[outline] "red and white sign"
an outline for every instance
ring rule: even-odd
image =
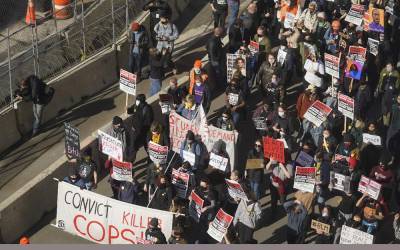
[[[318,100],[312,104],[306,112],[304,116],[304,118],[316,125],[318,127],[325,121],[331,112],[332,110],[331,108]]]
[[[179,171],[176,169],[172,169],[172,183],[174,186],[176,193],[177,197],[184,199],[188,198],[187,197],[187,193],[189,184],[189,180],[190,176],[188,173],[184,173]]]
[[[99,244],[137,244],[137,237],[145,240],[145,232],[152,218],[158,218],[161,230],[168,239],[171,235],[173,222],[173,213],[164,211],[135,205],[119,201],[87,190],[81,190],[80,188],[65,182],[59,182],[58,187],[57,207],[56,226],[60,229],[71,234],[78,236]]]
[[[115,180],[122,181],[126,181],[131,182],[132,180],[132,167],[133,169],[132,163],[128,162],[120,162],[116,160],[113,159],[112,161],[112,165],[113,167],[111,177]]]
[[[354,118],[354,99],[350,97],[340,93],[338,93],[338,109],[344,116],[349,118],[353,120]]]
[[[297,166],[296,168],[293,188],[306,192],[308,192],[313,193],[314,191],[315,184],[316,168],[312,167],[303,167]]]
[[[348,57],[353,60],[364,63],[366,59],[366,55],[367,49],[363,47],[359,46],[350,46],[349,49],[348,53]]]
[[[204,204],[204,200],[198,195],[193,191],[192,190],[191,197],[191,201],[189,205],[189,216],[193,218],[197,223],[198,221],[199,223],[202,212],[201,210],[202,210]]]
[[[128,94],[132,95],[136,95],[136,82],[137,78],[136,75],[125,70],[121,69],[120,72],[120,78],[119,82],[120,90],[121,90]]]
[[[164,164],[167,162],[168,150],[168,146],[162,146],[158,144],[151,141],[150,140],[148,147],[149,156],[151,161],[153,161],[154,164]]]
[[[123,161],[123,155],[122,142],[116,138],[115,138],[100,130],[98,130],[98,132],[100,144],[99,144],[101,152],[111,157],[112,158],[117,160],[121,162]]]
[[[250,51],[253,56],[257,53],[259,52],[259,45],[260,47],[259,43],[258,43],[254,41],[250,41],[249,45],[248,46],[248,47]]]
[[[330,75],[336,78],[340,78],[339,73],[340,60],[339,57],[338,57],[325,53],[324,57],[325,65],[325,72]]]
[[[365,9],[364,5],[356,4],[352,4],[352,5],[347,15],[346,16],[345,21],[355,24],[356,26],[360,26],[363,20]]]
[[[224,180],[226,181],[228,188],[228,192],[231,197],[235,199],[242,199],[247,201],[248,199],[248,198],[243,189],[241,185],[237,182],[232,180],[226,179]]]
[[[233,220],[232,216],[228,214],[220,208],[217,213],[216,217],[215,218],[209,227],[207,233],[213,238],[219,242],[221,242],[229,227]]]
[[[358,190],[359,191],[362,193],[367,193],[369,196],[370,197],[376,200],[378,199],[380,192],[381,188],[381,184],[365,176],[361,176],[361,179],[359,183]]]
[[[263,137],[264,157],[267,158],[272,158],[284,164],[285,162],[285,156],[284,151],[285,147],[284,142],[276,139],[274,139],[271,137]]]

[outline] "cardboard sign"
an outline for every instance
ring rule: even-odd
[[[70,159],[79,159],[80,157],[80,137],[78,128],[74,127],[70,124],[68,123],[64,123],[65,129],[65,150],[66,156]]]
[[[354,99],[350,97],[340,93],[338,93],[338,110],[345,116],[353,120],[354,118]]]
[[[253,55],[251,56],[253,56],[259,52],[259,47],[260,47],[259,43],[254,41],[250,41],[249,45],[248,46],[249,49],[251,54]]]
[[[257,117],[252,119],[255,127],[258,130],[266,130],[267,128],[267,123],[265,117]]]
[[[346,63],[345,76],[356,80],[360,80],[362,75],[363,65],[364,67],[364,62],[360,62],[355,60],[349,59],[348,59]]]
[[[127,203],[86,190],[82,190],[78,187],[68,183],[60,181],[58,185],[57,204],[56,227],[63,231],[86,239],[99,244],[137,244],[137,238],[146,239],[145,233],[152,218],[158,218],[161,230],[167,239],[171,236],[174,214],[170,212],[144,207]]]
[[[98,130],[99,140],[100,138],[100,144],[99,144],[101,152],[111,157],[112,158],[117,160],[121,162],[123,161],[123,155],[122,142],[116,138],[115,138],[100,130]]]
[[[160,102],[159,102],[162,113],[163,114],[169,114],[172,109],[173,103],[173,97],[171,95],[167,94],[159,94],[159,98]]]
[[[363,20],[363,18],[365,10],[364,5],[356,4],[352,4],[351,8],[346,16],[345,21],[355,24],[356,26],[360,26]]]
[[[248,159],[246,163],[246,169],[261,169],[265,167],[264,163],[264,159]]]
[[[331,112],[332,110],[331,108],[318,100],[317,100],[309,107],[304,116],[304,118],[316,125],[318,127],[322,126],[321,125],[327,118]]]
[[[336,78],[340,78],[339,72],[340,64],[340,58],[326,53],[324,54],[325,68],[325,72],[330,75]]]
[[[136,95],[136,79],[137,79],[136,75],[125,70],[121,69],[120,72],[120,77],[119,84],[120,90],[121,90],[126,93],[132,95]]]
[[[232,180],[226,179],[225,180],[228,187],[228,192],[231,197],[235,199],[242,199],[247,201],[248,199],[248,198],[241,185],[237,182]]]
[[[312,167],[304,167],[296,166],[296,168],[294,182],[293,188],[306,192],[308,192],[313,193],[314,191],[315,184],[316,168]]]
[[[226,61],[227,59],[226,65],[227,63],[227,82],[229,83],[231,80],[234,72],[236,61],[238,58],[242,58],[244,61],[244,65],[246,65],[246,57],[245,55],[236,53],[234,54],[227,53],[226,56]]]
[[[195,162],[195,154],[191,152],[184,150],[183,153],[183,160],[189,162],[191,166],[194,166]]]
[[[313,219],[311,222],[311,229],[313,229],[321,231],[326,234],[329,234],[330,232],[330,225],[328,224],[323,223]]]
[[[284,144],[283,142],[276,139],[274,139],[271,137],[263,137],[263,141],[264,155],[265,158],[272,158],[284,164],[285,162],[285,157],[284,148],[285,150]]]
[[[226,169],[228,162],[228,158],[225,158],[221,156],[217,155],[213,153],[211,153],[210,156],[209,165],[216,169],[217,169],[224,172],[226,171]]]
[[[303,151],[300,151],[296,159],[296,161],[300,166],[305,167],[312,167],[314,163],[314,158],[308,154]]]
[[[346,192],[350,192],[350,180],[351,180],[350,176],[348,176],[331,171],[330,174],[330,181],[333,189]]]
[[[176,169],[172,169],[172,175],[171,180],[172,178],[172,183],[174,186],[176,193],[177,197],[184,199],[188,198],[187,197],[187,193],[189,185],[189,180],[190,176],[188,173],[184,173],[179,171]]]
[[[381,188],[381,184],[365,176],[361,176],[361,179],[359,183],[358,190],[359,192],[363,193],[367,193],[369,197],[373,198],[373,199],[377,200],[379,196]]]
[[[381,142],[381,137],[377,135],[367,134],[369,133],[363,133],[363,143],[367,143],[366,144],[370,143],[377,146],[381,146],[382,145]]]
[[[148,145],[148,150],[149,156],[151,161],[155,164],[161,165],[162,164],[166,164],[167,160],[168,152],[168,146],[162,146],[158,144],[151,141],[150,141]]]
[[[218,211],[216,216],[211,224],[208,229],[207,233],[218,242],[221,242],[229,227],[233,220],[233,216],[230,215],[220,208]]]
[[[121,162],[113,159],[112,161],[112,165],[113,167],[111,177],[115,180],[119,181],[123,181],[132,182],[132,171],[133,167],[132,163],[128,162]]]
[[[377,55],[379,51],[379,41],[371,38],[368,38],[368,43],[369,53],[370,53],[375,56],[377,56]]]
[[[365,232],[343,225],[342,228],[340,238],[340,244],[373,244],[373,242],[374,236]]]
[[[189,216],[193,218],[197,223],[198,221],[199,223],[202,212],[201,210],[202,210],[204,204],[204,200],[193,191],[192,190],[191,197],[191,201],[189,205]]]

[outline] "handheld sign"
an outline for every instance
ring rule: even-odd
[[[304,118],[316,125],[318,127],[322,126],[321,125],[327,118],[331,112],[332,110],[331,108],[318,100],[317,100],[309,107],[304,116]]]
[[[113,159],[112,161],[113,169],[111,176],[114,180],[120,181],[124,181],[131,182],[133,178],[132,177],[132,167],[133,169],[132,163],[128,162],[120,162],[116,160]]]
[[[285,163],[285,159],[284,150],[285,149],[284,142],[280,141],[281,140],[274,139],[271,137],[263,137],[264,151],[264,157],[269,158],[273,158],[279,162],[284,164]]]
[[[369,197],[370,197],[375,200],[377,200],[379,196],[381,188],[381,184],[365,176],[361,176],[361,179],[359,183],[358,190],[359,192],[363,193],[367,193]]]
[[[345,116],[353,120],[354,118],[354,99],[350,97],[340,93],[338,93],[338,110]]]
[[[241,185],[241,184],[235,181],[227,179],[225,179],[226,183],[228,187],[228,192],[231,197],[235,199],[242,199],[247,201],[248,199],[248,198]]]
[[[76,159],[80,158],[80,140],[79,131],[76,127],[70,126],[72,125],[68,123],[64,123],[65,129],[65,148],[66,156],[70,159]]]
[[[317,230],[319,230],[326,234],[329,234],[330,230],[330,225],[328,224],[323,223],[316,220],[312,220],[311,223],[311,228]]]
[[[136,95],[136,75],[125,70],[121,69],[120,72],[120,77],[119,84],[120,90],[121,90],[126,93],[132,95]]]
[[[213,153],[211,153],[210,156],[209,165],[221,171],[225,172],[228,162],[228,158],[225,158],[221,156],[217,155]]]
[[[215,218],[209,227],[209,228],[207,232],[210,236],[219,242],[221,242],[229,227],[233,220],[233,216],[230,215],[220,208],[217,213],[216,217]]]
[[[162,146],[158,144],[151,141],[150,141],[148,145],[148,151],[150,159],[154,164],[160,164],[158,165],[164,164],[167,162],[168,150],[168,146]]]
[[[202,212],[201,210],[202,210],[204,204],[204,200],[198,195],[193,191],[192,190],[191,197],[191,201],[189,205],[189,214],[197,223],[198,221],[199,223]]]
[[[365,10],[364,5],[356,4],[352,4],[352,5],[347,15],[346,16],[345,21],[355,24],[356,26],[360,26],[363,20]]]
[[[314,193],[315,181],[316,169],[313,167],[301,167],[297,166],[296,169],[294,183],[293,188],[306,192]]]
[[[340,78],[339,74],[340,58],[326,53],[324,54],[325,68],[325,72],[330,75],[336,78]]]
[[[261,169],[265,167],[264,163],[264,159],[247,159],[246,165],[246,169]]]
[[[100,144],[99,144],[101,152],[111,157],[112,158],[117,160],[121,162],[123,161],[123,157],[122,142],[116,138],[115,138],[100,130],[98,130],[99,140],[100,138]]]
[[[171,95],[167,94],[159,94],[160,103],[161,111],[162,109],[162,114],[169,114],[172,109],[173,101],[173,99]]]
[[[340,238],[340,244],[373,244],[373,242],[374,236],[372,235],[356,229],[343,225],[342,228]]]
[[[377,135],[367,134],[369,133],[363,133],[363,143],[367,143],[366,144],[370,143],[377,146],[381,146],[382,145],[381,141],[381,137]]]

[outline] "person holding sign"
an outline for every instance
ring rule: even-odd
[[[334,218],[333,219],[332,211],[331,207],[327,206],[325,206],[322,210],[320,217],[316,220],[321,223],[322,223],[322,225],[326,227],[322,228],[317,227],[316,231],[317,235],[315,242],[317,244],[332,244],[333,242],[333,228],[335,228],[336,224],[336,222]]]
[[[264,181],[264,167],[265,169],[264,156],[262,142],[260,139],[257,139],[254,144],[254,148],[250,150],[247,156],[248,161],[254,159],[258,159],[260,162],[259,166],[252,166],[250,169],[250,166],[246,166],[246,176],[250,183],[250,187],[252,192],[254,192],[256,200],[260,199],[262,195],[261,188],[262,184]]]
[[[197,108],[195,104],[195,99],[193,95],[188,94],[185,98],[184,102],[177,108],[176,112],[183,117],[189,120],[193,120],[197,113]]]
[[[260,220],[262,211],[259,202],[254,199],[250,199],[248,202],[242,199],[239,204],[234,217],[233,221],[233,225],[235,226],[239,239],[239,244],[247,244],[252,241],[255,228],[259,220]]]
[[[86,189],[89,190],[96,189],[98,180],[97,168],[95,164],[92,160],[91,158],[92,154],[92,152],[91,148],[88,148],[82,152],[82,155],[81,160],[78,161],[78,171],[80,178],[84,183]]]
[[[189,130],[186,135],[186,139],[182,142],[180,149],[180,157],[184,160],[190,162],[191,162],[193,172],[196,174],[200,174],[203,170],[203,166],[200,166],[200,160],[203,153],[202,148],[200,144],[196,139],[194,133],[190,130]],[[192,154],[194,154],[194,161],[187,159],[185,159],[184,155],[184,151],[186,151]]]
[[[245,106],[244,96],[243,92],[239,86],[239,79],[235,78],[232,78],[230,84],[227,88],[225,92],[226,108],[230,110],[234,123],[235,127],[237,127],[241,117],[242,111],[242,110]]]
[[[218,118],[216,123],[216,127],[224,130],[231,131],[235,130],[235,127],[232,119],[230,110],[227,109],[226,108],[222,114],[222,116]]]
[[[168,181],[166,176],[162,174],[158,176],[157,187],[157,188],[151,201],[149,205],[149,207],[156,209],[167,211],[169,211],[170,207],[171,206],[173,197],[172,188]]]
[[[356,207],[362,210],[362,220],[361,227],[362,231],[364,231],[370,234],[375,234],[377,229],[378,229],[378,223],[384,219],[383,211],[381,205],[375,200],[369,197],[367,193],[364,193],[361,198],[357,201]]]
[[[147,229],[145,233],[145,238],[150,241],[154,243],[152,244],[167,244],[167,241],[165,236],[161,230],[161,229],[159,226],[159,220],[155,217],[151,219]]]
[[[293,178],[294,171],[293,170],[293,166],[290,164],[285,165],[277,161],[272,158],[271,157],[266,166],[267,171],[271,171],[272,173],[270,177],[271,181],[269,186],[271,195],[271,211],[273,216],[275,216],[277,211],[277,205],[279,199],[281,206],[286,200],[286,196],[288,193],[288,186],[289,180]]]
[[[147,143],[152,142],[161,146],[169,146],[170,144],[169,136],[168,135],[163,127],[159,122],[155,121],[156,122],[153,122],[150,128],[150,130],[147,136]]]
[[[339,52],[339,45],[338,47],[339,41],[339,36],[340,26],[340,21],[336,20],[334,20],[331,25],[331,28],[328,29],[325,34],[324,37],[325,42],[327,47],[327,51],[331,54],[335,54]]]

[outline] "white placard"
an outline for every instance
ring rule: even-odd
[[[370,143],[377,146],[381,146],[382,145],[381,142],[381,137],[377,135],[367,134],[369,133],[363,133],[363,143],[367,143],[366,144]]]
[[[123,155],[122,142],[116,138],[115,138],[100,130],[98,130],[98,133],[100,141],[100,151],[105,154],[121,162],[123,161]]]
[[[212,166],[212,167],[222,171],[225,172],[228,163],[228,159],[221,156],[217,155],[213,153],[211,153],[210,156],[209,165]]]
[[[340,238],[340,244],[373,244],[373,242],[374,236],[372,235],[356,229],[343,225],[342,228]]]

